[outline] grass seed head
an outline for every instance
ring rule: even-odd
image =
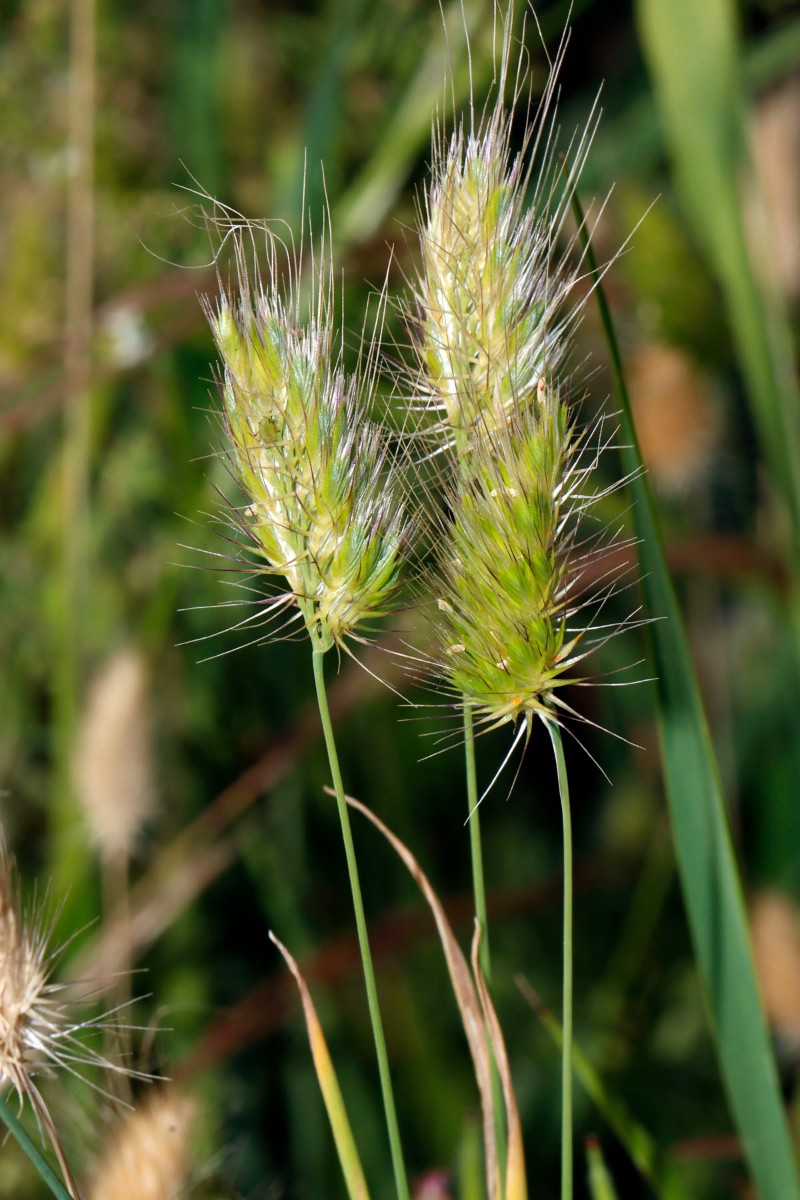
[[[51,924],[46,918],[43,905],[34,903],[26,914],[20,907],[14,869],[4,851],[0,851],[0,1082],[15,1091],[21,1103],[28,1097],[41,1118],[47,1123],[47,1112],[36,1081],[39,1076],[60,1068],[80,1077],[82,1067],[92,1067],[131,1074],[121,1063],[109,1060],[102,1052],[91,1047],[91,1039],[116,1026],[112,1013],[88,1017],[85,1006],[92,994],[92,986],[77,984],[64,985],[52,982],[51,977],[57,953],[49,947]]]
[[[88,1200],[178,1200],[183,1195],[190,1169],[190,1141],[197,1108],[192,1100],[170,1088],[161,1088],[151,1094],[135,1109],[123,1115],[113,1133],[104,1155],[96,1167],[88,1193]]]
[[[46,939],[41,928],[36,925],[26,929],[19,910],[13,871],[4,854],[0,862],[0,1078],[14,1089],[21,1102],[28,1090],[31,1077],[48,1062],[48,1050],[54,1030],[58,1031],[58,1023],[54,1025],[52,1008],[47,985],[48,976]]]
[[[558,248],[569,205],[593,132],[593,120],[573,141],[563,166],[555,155],[555,91],[563,44],[538,107],[534,111],[528,95],[521,141],[515,150],[511,111],[504,106],[512,75],[513,105],[529,88],[528,69],[522,56],[513,74],[513,6],[506,11],[498,76],[491,102],[477,118],[472,107],[450,138],[435,130],[431,180],[420,211],[421,266],[415,285],[416,310],[410,318],[417,331],[418,376],[414,383],[434,436],[464,456],[481,432],[503,426],[515,408],[533,403],[540,378],[555,376],[568,354],[568,330],[578,317],[580,305],[564,308],[580,271],[580,263],[569,263],[575,238]]]
[[[603,422],[579,433],[564,398],[571,337],[586,298],[575,289],[584,267],[577,234],[565,235],[565,223],[596,125],[596,108],[561,157],[556,119],[558,76],[568,39],[563,38],[538,105],[531,103],[529,69],[523,48],[515,62],[514,3],[496,14],[503,27],[493,93],[481,112],[472,105],[449,139],[435,129],[431,182],[420,211],[421,266],[416,283],[416,391],[437,461],[444,461],[445,499],[434,558],[435,640],[432,669],[459,705],[465,703],[485,728],[511,722],[529,730],[536,714],[550,721],[571,710],[560,694],[566,684],[581,681],[579,663],[609,633],[591,618],[584,582],[588,568],[604,558],[613,540],[589,531],[584,519],[595,498],[589,476],[598,459]],[[593,598],[601,608],[614,584]]]
[[[609,632],[590,620],[590,605],[582,598],[584,568],[610,550],[609,540],[586,535],[584,517],[595,501],[589,481],[598,453],[588,448],[591,440],[577,433],[559,390],[539,382],[535,407],[516,412],[505,426],[479,442],[452,490],[438,548],[434,584],[437,600],[435,669],[447,688],[471,707],[482,724],[492,726],[524,720],[528,727],[536,714],[549,719],[570,709],[558,695],[564,685],[582,681],[579,664]],[[603,593],[594,600],[602,608]]]
[[[367,367],[350,376],[344,371],[333,333],[333,285],[330,270],[321,259],[311,267],[311,318],[300,321],[297,294],[301,263],[290,263],[282,281],[275,253],[270,254],[265,281],[258,274],[251,284],[241,244],[237,249],[238,286],[234,295],[223,290],[215,308],[207,307],[222,362],[220,379],[231,468],[246,501],[232,516],[232,523],[255,557],[257,573],[286,582],[265,611],[267,616],[301,616],[309,633],[324,649],[363,634],[367,623],[391,610],[398,590],[410,532],[399,470],[390,458],[386,437],[370,417],[374,387],[374,356],[370,348]]]
[[[93,684],[82,720],[73,769],[76,791],[82,805],[89,834],[105,860],[131,855],[144,824],[152,815],[155,805],[156,789],[153,775],[148,671],[142,656],[130,648],[119,652],[108,662]]]

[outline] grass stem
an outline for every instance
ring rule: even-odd
[[[8,1100],[0,1095],[0,1119],[6,1126],[54,1196],[59,1200],[74,1200],[51,1167],[44,1156],[26,1132]]]
[[[463,718],[468,815],[475,910],[475,915],[481,926],[480,964],[487,986],[491,986],[491,961],[489,939],[487,907],[485,891],[479,804],[472,711],[468,703],[463,704]]]
[[[480,968],[489,989],[491,990],[491,961],[489,941],[488,918],[483,867],[483,859],[472,708],[465,702],[463,706],[463,719],[468,815],[475,913],[481,928],[481,941],[479,951]],[[498,1165],[501,1182],[505,1177],[505,1158],[506,1132],[503,1111],[503,1097],[502,1086],[496,1063],[492,1054],[491,1061],[491,1075],[495,1129],[498,1157]]]
[[[560,730],[555,720],[546,721],[555,756],[562,811],[563,837],[563,870],[564,890],[563,923],[562,1076],[562,1147],[561,1200],[573,1200],[573,1174],[572,1057],[573,1029],[573,939],[572,935],[573,873],[572,831],[568,780]]]
[[[315,649],[313,653],[313,665],[316,694],[343,836],[368,1002],[375,1046],[397,1195],[399,1200],[409,1200],[409,1190],[400,1141],[399,1128],[373,966],[350,822],[329,710],[324,679],[324,651]]]

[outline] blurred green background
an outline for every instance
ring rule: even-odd
[[[232,619],[213,515],[229,482],[214,449],[213,348],[197,296],[215,292],[211,249],[194,188],[252,217],[271,217],[298,231],[304,201],[316,229],[327,190],[350,351],[393,248],[390,289],[401,296],[415,265],[415,201],[427,178],[432,113],[441,106],[448,52],[458,100],[468,93],[459,7],[444,8],[417,0],[257,3],[253,0],[142,0],[138,4],[7,0],[0,11],[0,472],[0,814],[28,890],[50,878],[62,937],[81,928],[69,957],[96,945],[116,893],[87,836],[81,793],[148,795],[152,812],[132,862],[130,905],[144,915],[133,941],[138,1022],[164,1028],[136,1049],[145,1065],[188,1080],[205,1108],[192,1194],[255,1199],[344,1194],[294,995],[266,932],[272,927],[308,970],[375,1197],[392,1191],[338,826],[311,700],[311,661],[305,643],[245,647],[221,631]],[[563,140],[584,123],[601,82],[604,114],[581,185],[583,203],[610,195],[595,233],[600,258],[636,232],[606,281],[627,363],[635,415],[703,688],[746,882],[756,900],[756,954],[788,1090],[800,1041],[800,935],[792,905],[800,890],[800,749],[796,663],[791,631],[796,564],[791,515],[753,397],[749,336],[720,245],[727,210],[696,175],[687,187],[680,137],[713,135],[702,106],[663,126],[634,5],[577,0],[561,83]],[[568,746],[576,825],[576,1034],[598,1069],[669,1154],[690,1196],[748,1196],[709,1040],[673,864],[648,687],[582,689],[570,701],[625,741],[588,727]],[[532,1195],[558,1194],[559,1057],[514,982],[520,974],[557,1010],[560,985],[560,812],[545,734],[533,738],[511,799],[497,787],[482,810],[497,1004],[508,1038],[524,1125]],[[413,887],[372,830],[356,828],[409,1165],[415,1178],[439,1168],[454,1174],[478,1101],[439,946]],[[731,149],[732,205],[740,217],[755,282],[796,333],[800,284],[800,20],[794,3],[740,3],[734,52],[749,150]],[[367,802],[412,847],[467,937],[472,918],[461,756],[457,750],[424,760],[436,720],[412,711],[347,661],[332,684],[347,789]],[[80,1165],[99,1152],[106,1110],[54,1081],[69,1150]],[[611,392],[598,323],[589,306],[571,360],[589,413]],[[598,1132],[623,1197],[649,1195],[601,1117],[578,1090],[578,1130]],[[491,81],[492,5],[464,3],[477,97]],[[0,1193],[22,1199],[42,1194],[9,1143],[0,1156]],[[687,31],[672,60],[709,55],[698,76],[714,89],[722,50]],[[626,634],[593,665],[598,674],[641,659],[641,644]],[[554,54],[570,6],[540,5],[541,36]],[[480,778],[488,782],[508,743],[502,732],[481,741]],[[535,92],[547,76],[540,38],[531,20],[526,33]],[[377,649],[368,662],[398,683],[397,666]],[[397,639],[418,620],[409,613],[385,637]],[[626,520],[622,498],[607,520]]]

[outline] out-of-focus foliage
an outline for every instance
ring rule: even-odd
[[[70,945],[74,971],[99,970],[96,950],[125,881],[95,857],[75,788],[92,765],[85,722],[92,687],[122,650],[148,665],[133,737],[113,753],[123,780],[143,767],[124,756],[149,736],[150,816],[129,863],[135,941],[113,936],[114,965],[147,967],[132,1023],[165,1026],[156,1038],[134,1034],[138,1062],[177,1077],[202,1100],[196,1194],[261,1198],[342,1195],[334,1151],[291,984],[266,933],[272,927],[300,962],[318,1007],[373,1196],[390,1195],[390,1176],[341,849],[312,700],[311,663],[304,641],[234,650],[225,563],[209,514],[229,489],[210,401],[214,352],[196,295],[215,291],[214,250],[194,188],[252,217],[285,221],[297,234],[304,201],[316,231],[328,191],[350,355],[393,246],[390,286],[399,295],[414,268],[414,193],[425,177],[432,111],[450,103],[442,85],[447,56],[439,7],[417,0],[258,3],[246,0],[101,5],[97,13],[92,237],[66,222],[77,159],[67,100],[77,55],[69,24],[92,19],[88,5],[23,0],[0,11],[0,289],[0,802],[3,830],[27,881],[70,880],[57,928],[65,936],[101,916]],[[582,125],[602,81],[604,117],[585,172],[584,201],[612,192],[596,234],[599,256],[610,255],[644,217],[606,282],[627,361],[634,412],[694,652],[747,884],[783,892],[780,925],[768,926],[763,905],[756,950],[790,1096],[800,1019],[796,964],[791,898],[800,892],[798,678],[787,514],[756,441],[742,365],[742,328],[729,325],[719,275],[675,184],[631,5],[579,2],[562,78],[562,129]],[[576,708],[640,748],[586,727],[568,748],[576,824],[576,1036],[589,1061],[668,1156],[671,1174],[691,1196],[744,1196],[744,1177],[711,1049],[677,886],[647,688],[592,688],[570,697]],[[520,972],[552,1007],[560,991],[560,812],[544,731],[534,736],[509,803],[501,782],[482,808],[497,1006],[506,1034],[524,1129],[531,1195],[558,1194],[558,1055],[513,981]],[[442,1168],[469,1199],[477,1094],[432,925],[393,856],[358,826],[356,832],[409,1167],[428,1182]],[[438,726],[345,660],[331,689],[348,790],[371,805],[413,850],[466,939],[472,919],[461,757],[457,749],[425,760]],[[797,19],[788,3],[742,3],[738,40],[753,159],[761,177],[737,196],[758,278],[781,289],[797,334],[800,125]],[[68,251],[92,263],[91,387],[74,392],[64,369]],[[106,1104],[55,1080],[50,1090],[69,1151],[82,1171],[102,1145]],[[577,338],[574,388],[591,414],[610,392],[599,326],[590,306]],[[579,1090],[578,1132],[597,1130],[619,1195],[650,1195],[602,1117]],[[488,83],[492,50],[490,5],[465,3],[476,91]],[[34,1200],[42,1191],[8,1142],[0,1154],[0,1195]],[[465,96],[466,72],[457,6],[446,10],[456,95]],[[88,403],[88,457],[78,463],[64,408]],[[487,783],[508,746],[503,733],[480,739],[479,771]],[[642,654],[634,636],[609,646],[596,671],[611,672]],[[569,7],[553,2],[536,10],[547,45],[557,44]],[[370,650],[367,664],[424,703],[386,655]],[[542,45],[531,21],[526,35],[535,89],[546,76]],[[65,500],[64,479],[78,470],[88,503]],[[611,522],[627,519],[619,496],[603,512]]]

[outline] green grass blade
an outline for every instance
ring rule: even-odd
[[[663,768],[681,882],[700,975],[703,984],[724,1083],[746,1157],[763,1200],[798,1200],[800,1193],[796,1168],[781,1101],[776,1068],[757,987],[740,879],[732,845],[720,779],[678,603],[666,565],[653,498],[642,466],[614,330],[590,247],[586,258],[596,284],[596,295],[610,355],[615,393],[620,413],[622,462],[629,474],[646,612],[656,619],[649,630]]]
[[[481,1135],[480,1124],[473,1114],[466,1115],[461,1141],[458,1150],[456,1172],[458,1184],[457,1194],[463,1200],[486,1200],[487,1195],[483,1175]]]
[[[655,86],[657,102],[678,185],[684,204],[721,284],[729,318],[741,358],[746,387],[765,457],[791,514],[794,545],[800,549],[800,385],[794,368],[789,320],[776,288],[763,287],[755,270],[743,220],[741,180],[746,160],[746,114],[735,6],[732,0],[638,0],[638,15],[643,45]]]
[[[618,1200],[618,1195],[609,1172],[604,1161],[600,1144],[596,1137],[592,1135],[586,1139],[586,1146],[589,1188],[593,1200]]]
[[[0,1095],[0,1119],[14,1137],[54,1196],[59,1200],[71,1200],[70,1195],[63,1182],[56,1174],[44,1156],[33,1142],[26,1132],[8,1099]]]

